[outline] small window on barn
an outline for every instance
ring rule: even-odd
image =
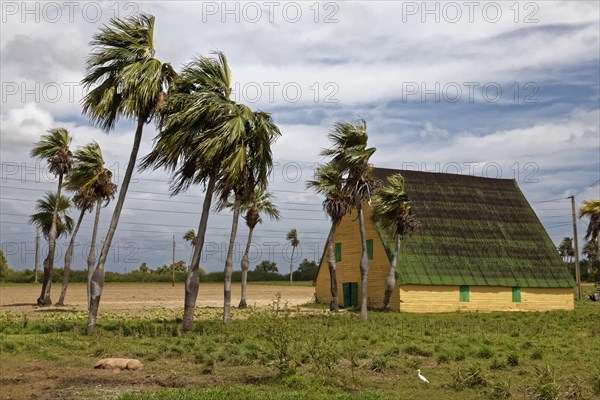
[[[521,294],[520,287],[513,287],[512,290],[512,302],[521,302]]]
[[[459,287],[459,298],[460,302],[468,302],[470,301],[470,297],[469,286],[465,285],[463,285]]]
[[[340,243],[335,243],[335,258],[336,262],[340,262],[342,259],[342,244]]]
[[[367,247],[368,259],[371,260],[373,259],[373,241],[374,240],[370,239],[366,241]]]

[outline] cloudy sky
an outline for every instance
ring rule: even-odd
[[[157,58],[178,68],[196,55],[209,55],[212,50],[225,51],[233,71],[235,99],[272,114],[283,134],[273,149],[276,162],[271,187],[284,218],[279,222],[267,221],[256,229],[251,265],[272,258],[285,272],[291,251],[284,238],[289,228],[297,228],[301,239],[300,258],[319,259],[328,226],[320,206],[320,199],[304,188],[318,162],[320,149],[328,145],[326,134],[335,121],[366,119],[371,143],[378,149],[372,159],[374,166],[467,174],[515,179],[555,242],[572,235],[568,195],[575,194],[578,201],[600,197],[600,82],[599,3],[595,1],[481,2],[412,2],[408,1],[356,2],[227,2],[159,1],[137,2],[6,2],[2,3],[1,45],[1,245],[13,269],[33,268],[36,230],[27,222],[37,199],[55,187],[55,179],[44,170],[45,165],[28,157],[31,147],[48,128],[66,127],[74,137],[73,148],[95,139],[102,146],[107,163],[120,184],[131,147],[135,125],[125,120],[108,134],[90,124],[78,105],[83,93],[80,83],[91,36],[113,17],[125,17],[141,11],[156,15],[155,42]],[[197,227],[202,201],[202,187],[193,188],[184,194],[169,198],[166,172],[137,173],[131,185],[107,269],[117,271],[137,269],[143,261],[152,267],[171,262],[172,236],[176,238],[176,259],[190,260],[190,247],[181,237],[188,229]],[[231,215],[224,212],[211,215],[202,264],[209,271],[222,270]],[[93,218],[88,215],[79,234],[73,265],[83,269]],[[156,132],[152,123],[145,130],[140,156],[149,152]],[[101,214],[100,238],[105,234],[113,204]],[[248,231],[243,224],[238,235],[238,259]],[[68,239],[60,238],[58,255],[62,261]],[[585,229],[585,220],[578,225],[580,233]]]

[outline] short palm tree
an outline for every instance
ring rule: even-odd
[[[57,200],[56,195],[51,192],[47,192],[44,197],[36,201],[36,213],[30,216],[30,222],[34,225],[42,232],[49,244],[50,242],[50,234],[52,230],[52,225],[55,225],[55,240],[63,235],[66,235],[73,230],[73,219],[68,215],[68,211],[71,205],[70,200],[63,195]],[[46,258],[43,263],[45,272],[48,268],[49,258]],[[52,279],[47,284],[47,293],[49,293],[52,285]]]
[[[586,240],[596,240],[597,250],[597,257],[600,262],[600,200],[589,200],[587,201],[583,201],[583,205],[579,208],[579,219],[585,216],[589,217],[589,221],[585,237]]]
[[[177,76],[170,65],[161,62],[155,58],[154,41],[154,15],[141,14],[126,19],[113,19],[109,25],[102,28],[93,38],[91,44],[93,48],[86,65],[86,75],[81,82],[85,88],[91,89],[82,100],[83,112],[106,132],[112,130],[120,117],[135,119],[137,124],[132,149],[113,214],[92,278],[94,282],[91,288],[87,334],[91,334],[95,331],[96,318],[104,283],[104,267],[123,207],[129,185],[135,166],[144,126],[158,113],[164,102],[165,94]]]
[[[69,233],[73,228],[73,219],[68,215],[68,211],[71,206],[71,203],[69,199],[63,195],[57,201],[55,193],[47,192],[43,198],[36,201],[35,214],[30,215],[30,223],[39,228],[46,239],[49,242],[51,228],[54,215],[56,215],[56,233],[58,238]]]
[[[247,242],[241,262],[242,279],[241,284],[241,298],[238,308],[247,308],[246,296],[247,288],[247,277],[249,266],[249,253],[254,229],[258,223],[262,223],[261,214],[265,215],[274,220],[280,220],[280,214],[277,208],[271,200],[272,194],[261,188],[256,188],[253,193],[252,197],[240,206],[240,212],[245,213],[244,218],[249,229]]]
[[[367,320],[368,286],[368,276],[369,264],[368,259],[366,233],[362,206],[364,202],[370,202],[371,195],[377,183],[371,177],[372,168],[369,161],[376,149],[367,147],[368,138],[366,121],[361,120],[354,124],[345,122],[337,122],[328,136],[333,146],[322,151],[321,155],[331,158],[331,164],[346,176],[343,188],[344,192],[353,199],[353,206],[357,212],[362,248],[362,253],[360,262],[361,280],[361,316],[362,320]]]
[[[294,255],[296,248],[300,245],[300,241],[298,237],[298,233],[296,229],[292,228],[286,235],[286,240],[290,241],[289,242],[292,247],[292,253],[290,261],[290,273],[289,284],[292,285],[293,279],[292,280]]]
[[[182,238],[187,241],[193,246],[197,236],[196,234],[196,230],[194,229],[190,229],[184,234]]]
[[[63,304],[66,293],[74,242],[80,222],[85,212],[93,210],[96,206],[96,213],[93,226],[91,243],[87,261],[88,271],[88,307],[90,300],[90,292],[91,280],[96,260],[95,253],[96,238],[99,222],[100,211],[103,205],[106,206],[114,198],[117,188],[112,181],[112,172],[106,166],[99,143],[93,142],[80,147],[74,154],[76,162],[66,182],[66,189],[77,192],[73,200],[75,204],[81,211],[80,217],[72,236],[70,245],[65,256],[65,263],[61,296],[58,303]]]
[[[352,199],[347,196],[343,190],[343,179],[342,172],[334,167],[332,164],[328,163],[318,167],[315,173],[315,179],[307,182],[307,187],[312,188],[319,194],[326,196],[322,204],[324,210],[331,220],[331,226],[327,242],[327,261],[329,266],[331,298],[330,307],[330,311],[335,312],[339,311],[335,250],[334,249],[336,228],[349,210],[352,204]]]
[[[390,307],[390,300],[396,284],[396,273],[398,256],[400,249],[402,238],[407,234],[417,228],[419,224],[415,217],[411,212],[410,200],[405,191],[404,178],[399,174],[395,174],[387,177],[387,184],[376,191],[372,203],[372,217],[375,223],[379,224],[391,237],[395,239],[395,247],[388,274],[386,280],[383,307],[383,310],[389,311]]]
[[[558,245],[558,250],[559,254],[563,260],[564,261],[568,263],[572,262],[572,258],[574,257],[575,253],[574,254],[573,242],[572,238],[568,237],[564,237],[559,246]]]
[[[55,221],[60,208],[58,202],[62,198],[61,193],[64,178],[69,172],[72,166],[73,161],[71,152],[69,148],[72,138],[67,130],[63,128],[49,129],[47,134],[42,136],[41,140],[35,144],[30,156],[41,159],[46,160],[49,166],[49,171],[58,177],[58,187],[54,198],[57,203],[53,209],[55,213],[52,220],[48,234],[49,249],[47,257],[44,263],[44,277],[40,296],[37,301],[38,305],[48,305],[52,303],[50,297],[50,291],[53,272],[57,232],[57,225]]]

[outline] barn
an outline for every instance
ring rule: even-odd
[[[404,312],[505,311],[527,311],[572,310],[574,306],[573,290],[574,282],[567,268],[560,258],[553,243],[515,181],[511,179],[497,179],[453,174],[374,168],[373,173],[376,179],[383,181],[391,174],[400,173],[405,177],[406,191],[411,200],[412,210],[421,223],[421,229],[403,239],[397,265],[397,284],[391,300],[391,309]],[[345,216],[338,227],[334,238],[339,304],[345,307],[358,306],[361,293],[361,282],[359,264],[362,249],[357,218],[355,212]],[[394,248],[394,241],[372,221],[370,208],[367,203],[364,208],[368,254],[370,267],[368,279],[368,303],[370,308],[380,308],[383,303],[385,284]],[[317,302],[329,303],[331,298],[329,270],[324,253],[314,282]]]

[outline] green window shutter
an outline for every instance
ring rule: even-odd
[[[521,294],[520,287],[512,287],[512,302],[521,302]]]
[[[342,259],[342,244],[340,243],[335,243],[335,258],[336,262],[340,262]]]
[[[366,241],[367,247],[368,259],[371,260],[373,259],[373,241],[374,240],[370,239]]]
[[[459,287],[459,293],[460,291],[459,300],[462,302],[469,302],[470,300],[469,286],[465,285],[463,285]]]

